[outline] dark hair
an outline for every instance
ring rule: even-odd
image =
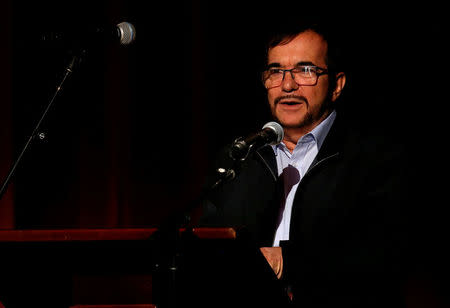
[[[330,84],[334,84],[335,80],[335,74],[339,72],[345,72],[346,68],[341,41],[336,33],[333,32],[333,25],[331,21],[325,21],[315,18],[304,18],[300,21],[286,18],[286,19],[278,23],[269,31],[266,46],[264,67],[267,65],[268,53],[270,49],[276,46],[289,43],[292,40],[298,35],[307,31],[312,31],[320,35],[327,43],[328,47],[327,58],[325,59],[330,75]]]

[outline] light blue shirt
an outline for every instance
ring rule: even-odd
[[[282,141],[279,145],[272,146],[275,153],[279,177],[284,181],[285,192],[277,223],[279,223],[278,227],[276,231],[273,247],[278,247],[281,240],[289,240],[289,234],[292,206],[297,187],[311,165],[316,156],[336,117],[336,113],[334,110],[330,115],[310,132],[299,139],[292,153],[287,149],[286,145]]]

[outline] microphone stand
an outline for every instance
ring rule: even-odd
[[[32,132],[24,146],[22,150],[14,162],[9,172],[4,180],[0,189],[0,201],[6,192],[9,185],[22,158],[28,149],[32,142],[36,137],[42,139],[46,138],[44,134],[39,132],[41,125],[46,117],[56,98],[61,91],[64,84],[71,74],[72,74],[75,67],[77,65],[81,62],[82,56],[84,56],[85,52],[86,51],[82,50],[79,55],[74,55],[71,60],[69,64],[65,69],[63,77],[56,89],[55,93],[54,93]]]
[[[184,243],[195,238],[192,230],[190,213],[194,210],[205,200],[208,195],[226,183],[235,179],[237,173],[240,168],[240,164],[246,159],[241,159],[237,160],[233,159],[235,164],[230,168],[220,168],[216,169],[216,177],[214,182],[211,186],[203,188],[199,195],[192,201],[188,205],[182,212],[169,217],[158,229],[151,239],[156,241],[159,254],[156,258],[156,264],[154,264],[154,270],[157,274],[157,281],[167,286],[160,286],[159,292],[162,299],[156,300],[157,307],[168,308],[172,308],[179,307],[179,303],[177,303],[178,295],[178,273],[182,258]],[[186,229],[181,235],[180,228]]]

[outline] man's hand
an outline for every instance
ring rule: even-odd
[[[261,247],[260,250],[273,270],[276,275],[278,279],[280,279],[282,274],[283,268],[283,264],[282,251],[281,247]]]

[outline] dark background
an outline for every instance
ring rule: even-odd
[[[43,35],[49,33],[84,33],[85,29],[127,21],[136,26],[137,38],[133,45],[100,44],[86,48],[86,57],[64,86],[41,129],[46,135],[45,140],[35,140],[25,154],[7,192],[0,201],[0,228],[9,229],[156,227],[171,214],[184,209],[200,193],[207,167],[220,147],[238,137],[260,129],[270,118],[259,73],[263,60],[264,40],[270,28],[284,20],[313,15],[321,16],[329,22],[347,45],[348,77],[343,96],[343,109],[367,129],[383,132],[389,138],[408,147],[407,158],[417,175],[417,190],[413,192],[411,209],[418,213],[417,230],[419,253],[444,282],[449,278],[441,269],[449,267],[443,250],[447,241],[447,196],[448,152],[447,148],[448,28],[446,7],[435,6],[432,2],[393,6],[392,1],[349,4],[308,3],[304,1],[125,1],[30,1],[2,0],[0,31],[0,180],[4,179],[54,92],[77,45],[70,38],[57,42],[43,41]]]
[[[64,86],[42,127],[47,139],[34,141],[20,164],[1,206],[3,228],[67,228],[156,226],[168,215],[187,206],[200,192],[207,167],[220,147],[238,137],[257,130],[270,118],[259,73],[263,59],[264,38],[271,26],[284,20],[316,14],[329,21],[348,45],[348,83],[343,95],[345,111],[373,130],[390,130],[389,138],[407,143],[420,152],[421,159],[435,156],[429,145],[443,139],[437,133],[445,130],[446,46],[447,29],[442,8],[423,4],[393,7],[387,3],[330,6],[324,3],[311,5],[301,1],[284,3],[229,1],[171,1],[154,3],[147,1],[10,1],[5,2],[2,18],[2,68],[2,135],[1,179],[5,177],[61,79],[74,50],[71,38],[57,42],[43,41],[42,36],[49,32],[79,33],[99,25],[113,25],[126,20],[136,26],[137,38],[133,45],[101,44],[88,48],[85,59]]]

